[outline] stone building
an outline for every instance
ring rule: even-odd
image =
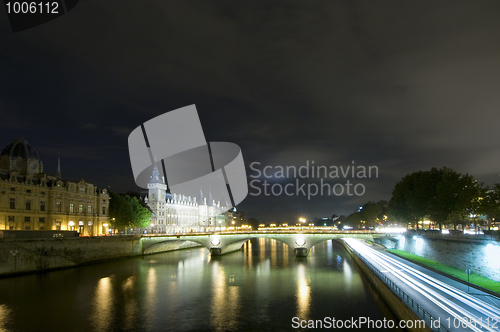
[[[0,230],[72,230],[77,231],[82,235],[100,235],[108,233],[109,221],[109,195],[105,189],[99,190],[95,185],[85,182],[82,178],[79,182],[63,181],[61,175],[60,160],[55,176],[44,173],[43,164],[37,152],[21,137],[5,147],[0,155]]]
[[[150,180],[148,184],[148,194],[145,200],[152,212],[151,225],[149,230],[154,233],[198,232],[222,230],[226,229],[226,219],[225,212],[232,208],[228,202],[224,206],[219,202],[214,201],[210,193],[208,197],[204,197],[202,191],[198,198],[175,194],[170,193],[164,180],[159,174],[158,170],[155,166]]]

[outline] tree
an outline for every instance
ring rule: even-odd
[[[119,194],[110,191],[110,200],[109,213],[111,224],[114,229],[124,229],[128,228],[131,223],[132,219],[133,211],[132,207],[125,197]]]
[[[343,229],[344,226],[350,226],[348,219],[349,219],[349,216],[342,215],[338,217],[338,218],[334,223],[334,225],[338,227],[338,229]]]
[[[390,217],[395,219],[406,224],[419,222],[418,221],[418,217],[415,213],[410,207],[409,200],[409,193],[411,193],[413,189],[413,183],[415,180],[415,172],[402,178],[395,186],[392,193],[392,197],[389,203],[389,207],[388,212]]]
[[[362,223],[362,221],[361,214],[358,212],[356,212],[348,216],[348,223],[353,227],[360,228]]]
[[[150,210],[143,206],[136,197],[131,197],[127,195],[121,195],[114,192],[110,192],[110,206],[109,211],[112,227],[116,229],[145,228],[149,226],[151,215]]]
[[[399,182],[395,186],[389,206],[390,214],[397,219],[409,223],[417,222],[418,229],[418,222],[425,218],[429,218],[438,224],[441,230],[443,223],[454,220],[456,229],[456,220],[465,216],[468,212],[478,209],[478,201],[480,193],[480,185],[468,174],[463,175],[443,166],[441,169],[433,168],[429,171],[412,173],[406,176]]]
[[[252,230],[258,230],[259,224],[260,224],[258,220],[257,219],[252,217],[247,220],[247,222],[252,228]]]
[[[141,204],[139,200],[135,197],[126,196],[132,206],[133,214],[132,222],[131,226],[138,228],[146,228],[150,225],[151,221],[152,212],[146,207]]]
[[[492,220],[500,218],[500,184],[497,183],[492,186],[489,186],[482,188],[481,198],[482,199],[478,200],[479,205],[478,209],[478,213],[485,215],[490,222],[489,223],[490,225]]]
[[[379,204],[373,202],[369,202],[364,205],[363,206],[360,212],[359,212],[361,220],[365,221],[368,228],[372,227],[376,227],[375,226],[380,215],[382,211],[382,209]]]
[[[437,185],[436,196],[430,203],[430,209],[429,214],[431,219],[439,224],[440,229],[442,229],[442,224],[449,221],[453,221],[455,230],[457,225],[457,220],[462,220],[469,214],[476,214],[479,205],[478,202],[480,194],[480,185],[474,180],[472,176],[467,174],[463,175],[448,168],[442,168],[441,179]]]

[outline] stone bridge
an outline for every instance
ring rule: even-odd
[[[196,243],[207,248],[212,255],[220,255],[234,251],[239,250],[246,241],[255,238],[262,238],[273,239],[284,243],[293,248],[296,256],[303,257],[307,255],[311,247],[319,243],[332,239],[349,237],[360,238],[373,241],[373,236],[382,235],[384,234],[374,231],[287,231],[282,230],[278,231],[227,232],[186,234],[166,235],[143,235],[141,240],[143,254],[148,254],[163,251],[191,247]]]

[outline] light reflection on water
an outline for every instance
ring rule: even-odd
[[[125,280],[122,285],[122,288],[124,296],[125,316],[124,324],[124,329],[129,330],[133,329],[135,320],[136,320],[136,316],[138,312],[138,305],[134,295],[135,295],[134,291],[135,281],[135,276],[131,276]]]
[[[341,246],[330,241],[316,245],[307,258],[296,258],[292,249],[276,240],[257,239],[246,243],[242,250],[219,257],[211,257],[205,248],[197,248],[111,262],[56,272],[0,280],[0,332],[37,331],[194,331],[291,331],[292,318],[296,316],[305,319],[321,319],[334,316],[339,319],[364,316],[373,319],[382,319],[390,314],[384,304],[373,295],[373,291],[359,274],[351,259]],[[53,310],[40,312],[42,306]]]
[[[229,285],[234,282],[234,276],[226,276],[224,269],[216,260],[213,266],[214,285],[213,283],[213,294],[211,310],[211,324],[214,331],[237,330],[238,324],[238,316],[240,308],[239,297],[239,291],[238,286]]]
[[[95,290],[93,305],[93,310],[90,318],[93,323],[95,327],[95,331],[105,331],[109,330],[110,325],[111,321],[109,318],[112,314],[113,309],[114,301],[111,277],[106,277],[100,279],[97,283]]]
[[[297,302],[298,308],[296,316],[302,319],[307,320],[309,317],[310,295],[310,287],[309,287],[305,270],[305,266],[302,264],[298,264],[298,274],[297,293],[296,298],[297,296]]]
[[[159,295],[157,291],[157,283],[156,270],[154,267],[150,267],[147,272],[146,285],[146,295],[143,312],[145,313],[147,328],[151,330],[154,326],[155,312],[156,311],[157,297]]]
[[[5,324],[8,320],[9,312],[10,311],[6,305],[0,305],[0,332],[5,332],[9,331],[5,328]]]

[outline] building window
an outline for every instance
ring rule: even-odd
[[[27,193],[31,193],[31,190],[27,189],[29,190],[26,190]]]
[[[57,202],[56,205],[56,212],[61,212],[61,202]]]
[[[30,222],[30,217],[29,216],[25,216],[24,219],[25,222]]]
[[[106,207],[103,207],[102,210],[102,214],[105,215],[106,213]]]
[[[41,201],[40,204],[40,211],[45,211],[45,201]]]
[[[39,230],[44,230],[44,228],[45,227],[41,226],[40,225]]]
[[[15,216],[8,216],[8,221],[11,222],[15,222]]]
[[[10,198],[10,209],[15,209],[15,198]]]
[[[79,207],[79,213],[83,213],[83,205],[80,204]]]
[[[10,187],[10,191],[14,191],[17,189],[14,187]]]
[[[43,191],[41,191],[41,195],[45,195],[45,192]],[[42,183],[43,185],[43,182]]]
[[[61,230],[61,222],[56,222],[56,230]]]
[[[14,226],[9,226],[9,230],[14,230]]]
[[[87,211],[88,214],[92,214],[92,206],[89,205]]]
[[[69,212],[72,213],[74,213],[74,204],[71,203],[69,208]]]
[[[40,223],[44,223],[45,221],[45,217],[39,217],[39,221]]]
[[[31,200],[26,200],[26,210],[31,210]]]
[[[31,230],[31,227],[29,226],[25,226],[25,230]]]

